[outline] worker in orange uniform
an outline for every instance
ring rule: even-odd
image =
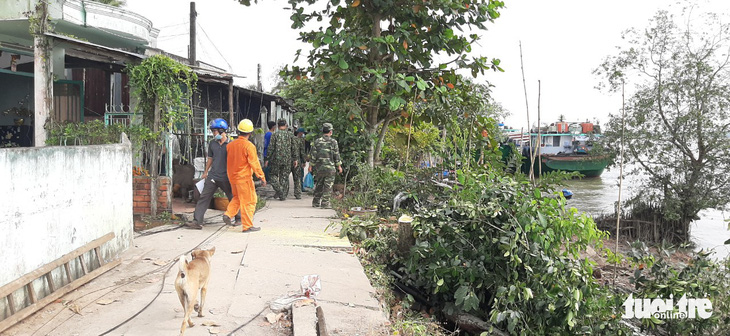
[[[253,218],[257,202],[257,196],[253,179],[253,173],[263,181],[263,186],[266,186],[266,179],[258,158],[256,147],[248,140],[254,130],[253,123],[248,119],[244,119],[238,125],[238,129],[241,133],[237,139],[229,143],[227,147],[227,172],[233,193],[233,197],[228,206],[226,211],[223,215],[223,220],[227,225],[232,225],[231,220],[240,210],[242,223],[242,232],[252,232],[259,231],[260,227],[253,227]]]

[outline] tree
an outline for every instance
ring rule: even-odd
[[[727,110],[730,106],[729,24],[710,14],[698,16],[686,15],[682,18],[686,25],[681,27],[676,24],[674,16],[665,11],[659,11],[643,32],[632,30],[626,32],[624,38],[628,38],[630,47],[620,49],[618,55],[609,57],[595,72],[607,78],[603,88],[615,91],[621,89],[623,83],[635,83],[635,91],[627,102],[624,139],[626,154],[624,160],[635,167],[633,172],[645,176],[633,202],[658,211],[665,225],[665,232],[682,241],[688,241],[689,225],[702,209],[724,207],[730,197],[730,124]],[[612,115],[604,143],[618,145],[622,135],[621,116]]]
[[[91,0],[91,1],[105,4],[116,7],[120,7],[126,4],[124,0]]]
[[[297,111],[296,118],[302,120],[302,125],[308,132],[306,136],[307,140],[312,141],[321,135],[322,123],[329,122],[333,124],[334,130],[333,137],[338,141],[344,170],[348,176],[354,176],[348,172],[364,159],[368,143],[362,136],[361,131],[365,127],[362,119],[354,113],[348,113],[345,104],[339,102],[334,98],[342,93],[338,91],[326,91],[329,84],[325,84],[323,80],[302,79],[288,81],[288,83],[281,85],[282,89],[281,96],[292,100]]]
[[[308,67],[291,69],[290,74],[296,79],[309,78],[321,79],[322,89],[312,93],[326,95],[325,105],[341,105],[342,118],[355,113],[365,124],[364,132],[368,139],[367,162],[371,167],[379,155],[389,123],[400,116],[407,102],[425,99],[436,99],[459,84],[456,70],[468,69],[474,77],[488,69],[501,70],[498,59],[489,60],[485,57],[468,57],[472,44],[479,40],[479,34],[465,34],[464,29],[485,29],[485,24],[497,18],[504,2],[496,0],[459,0],[442,2],[413,0],[386,0],[382,1],[360,0],[330,0],[317,3],[313,0],[289,0],[292,10],[292,28],[299,29],[309,28],[312,21],[324,21],[323,27],[314,30],[300,32],[300,40],[312,44],[313,49],[308,56]]]

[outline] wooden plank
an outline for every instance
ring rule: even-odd
[[[31,280],[26,286],[26,287],[30,301],[32,302],[30,303],[36,303],[36,298],[33,286]]]
[[[0,288],[0,297],[4,297],[12,293],[21,288],[31,281],[39,278],[50,271],[76,258],[86,252],[96,247],[100,246],[104,243],[110,240],[115,236],[113,232],[111,232],[65,255],[58,259],[35,270],[1,287]]]
[[[100,249],[101,248],[97,247],[95,249],[94,247],[95,254],[98,260],[100,266],[104,265],[105,262],[104,261],[101,255]]]
[[[50,272],[46,274],[46,280],[47,280],[50,291],[51,292],[55,292],[56,289],[55,286],[51,272]]]
[[[102,274],[121,264],[121,260],[119,258],[100,267],[86,275],[60,288],[56,291],[43,298],[37,302],[26,307],[15,314],[9,317],[4,320],[0,321],[0,333],[2,332],[16,323],[31,315],[40,309],[58,299],[69,292],[74,290]]]
[[[15,314],[16,310],[13,296],[11,295],[6,296],[8,304],[9,310],[10,308],[11,315],[14,314]]]
[[[64,263],[64,267],[66,275],[68,281],[66,282],[71,283],[72,281],[72,280],[70,268],[68,263]]]
[[[89,273],[88,272],[87,268],[83,259],[83,255],[79,256],[77,258],[81,266],[83,274],[85,275]]]

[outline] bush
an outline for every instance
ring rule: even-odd
[[[726,258],[723,265],[710,259],[710,253],[698,252],[688,265],[676,265],[666,259],[674,252],[670,250],[663,250],[656,256],[649,254],[646,248],[635,249],[630,258],[634,263],[645,264],[637,267],[631,280],[635,285],[636,291],[634,298],[650,299],[659,298],[666,299],[672,297],[675,304],[684,294],[688,298],[709,298],[713,305],[713,312],[709,319],[695,318],[667,319],[662,320],[655,318],[640,320],[642,329],[649,330],[657,330],[673,335],[703,335],[718,334],[725,335],[730,334],[730,274],[728,270],[730,266],[730,258]]]

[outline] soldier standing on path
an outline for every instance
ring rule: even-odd
[[[303,178],[303,171],[305,164],[306,160],[305,145],[305,141],[303,137],[306,133],[303,128],[298,128],[294,133],[295,136],[293,140],[294,142],[293,150],[295,159],[295,163],[296,162],[300,163],[297,165],[292,162],[292,173],[294,184],[294,195],[296,199],[301,199],[302,186]]]
[[[294,137],[287,129],[287,121],[281,118],[277,123],[279,128],[271,137],[265,160],[265,167],[270,167],[270,182],[275,192],[274,197],[284,201],[288,195],[289,189],[289,175],[292,170],[292,164],[294,168],[298,167],[298,162],[293,150],[294,141]]]
[[[332,187],[335,177],[336,172],[342,173],[340,155],[337,141],[331,137],[333,132],[333,128],[331,123],[324,123],[322,130],[323,136],[314,141],[312,146],[310,172],[314,170],[315,184],[314,196],[312,204],[313,207],[331,208],[330,202]]]

